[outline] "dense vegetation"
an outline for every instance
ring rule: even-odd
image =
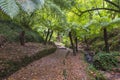
[[[56,41],[64,43],[66,47],[72,48],[73,52],[74,57],[75,56],[79,49],[80,45],[84,46],[84,50],[91,56],[93,65],[96,69],[107,70],[111,70],[111,68],[118,66],[119,63],[120,49],[120,0],[0,0],[0,36],[4,36],[7,41],[10,42],[20,42],[22,46],[23,44],[27,42],[41,42],[45,45],[48,43],[52,42],[56,42]],[[2,43],[5,41],[1,39],[4,37],[0,37],[0,48],[3,44]],[[93,51],[92,53],[89,51]]]

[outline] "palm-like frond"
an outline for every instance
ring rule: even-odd
[[[30,13],[34,11],[34,10],[42,7],[44,3],[44,0],[0,0],[0,9],[6,13],[8,15],[13,18],[15,16],[19,13],[19,9],[18,4],[20,4],[20,5],[25,12]]]
[[[120,24],[120,18],[117,18],[113,20],[109,23],[112,24],[114,25],[115,24]]]
[[[114,19],[109,22],[102,22],[101,25],[103,27],[112,27],[120,24],[120,18],[115,18],[117,19]]]
[[[46,4],[45,5],[47,9],[51,11],[51,13],[54,13],[53,16],[54,14],[58,16],[62,15],[62,13],[61,8],[52,2],[50,1],[46,1]]]
[[[36,5],[36,10],[38,7],[38,9],[42,8],[42,7],[44,4],[45,3],[44,0],[32,0]]]
[[[30,13],[34,11],[35,9],[36,4],[34,3],[30,0],[26,0],[23,2],[19,2],[19,3],[24,11],[28,13]]]
[[[23,10],[29,14],[35,10],[35,9],[39,9],[42,8],[43,4],[44,4],[44,0],[28,0],[22,1],[18,0],[18,2],[21,6]]]
[[[0,9],[2,9],[2,11],[3,11],[8,15],[13,18],[15,16],[19,13],[19,9],[18,5],[17,5],[15,0],[0,0]]]
[[[87,30],[91,27],[94,26],[98,25],[97,24],[96,20],[93,20],[89,22],[83,26],[83,29]]]

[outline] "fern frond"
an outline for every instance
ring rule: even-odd
[[[41,9],[43,6],[45,2],[43,1],[45,0],[32,0],[36,5],[36,9]]]
[[[64,15],[63,14],[63,13],[59,6],[58,6],[52,2],[51,1],[47,1],[45,5],[51,12],[52,13],[58,16]]]
[[[117,18],[113,20],[109,23],[112,24],[120,24],[120,18]]]
[[[23,10],[29,14],[35,10],[36,6],[37,5],[30,0],[25,0],[24,2],[18,1],[21,6]]]
[[[18,14],[19,13],[19,9],[18,5],[17,5],[15,0],[0,0],[0,7],[2,10],[3,11],[12,18]]]

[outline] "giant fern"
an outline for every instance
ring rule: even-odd
[[[18,5],[17,5],[15,0],[0,0],[0,7],[2,10],[4,12],[11,17],[12,17],[16,16],[19,12],[19,8]]]
[[[36,9],[41,8],[44,3],[44,0],[0,0],[0,9],[12,18],[18,14],[19,12],[19,6],[17,5],[20,5],[21,9],[30,14],[32,12]]]

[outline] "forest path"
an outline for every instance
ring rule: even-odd
[[[3,79],[6,80],[90,80],[87,78],[86,69],[86,64],[84,62],[83,58],[79,52],[77,55],[78,56],[73,56],[73,55],[70,50],[62,47],[62,48],[58,46],[58,48],[55,53],[52,54],[42,58],[41,59],[34,62],[25,67],[24,67],[20,70],[15,73],[7,78],[8,79]]]

